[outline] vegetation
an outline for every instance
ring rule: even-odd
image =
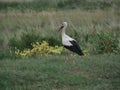
[[[120,27],[119,23],[120,19],[120,12],[115,8],[119,8],[119,5],[116,5],[120,2],[116,0],[107,1],[103,0],[102,1],[98,0],[99,1],[91,0],[74,0],[76,1],[70,0],[59,0],[55,2],[55,0],[48,1],[44,0],[40,1],[41,0],[33,1],[22,1],[20,2],[16,0],[12,0],[11,2],[3,1],[0,2],[1,11],[0,14],[0,44],[1,50],[9,54],[3,55],[6,53],[0,52],[0,58],[3,58],[7,56],[11,56],[10,53],[15,51],[15,48],[20,49],[18,50],[32,49],[32,43],[46,41],[48,42],[50,46],[57,46],[55,45],[61,46],[61,39],[60,34],[58,34],[57,30],[62,21],[67,21],[69,25],[67,31],[67,33],[78,41],[83,50],[90,54],[112,53],[120,54],[120,41],[119,43],[120,34],[119,36],[120,31]],[[38,8],[38,6],[42,7],[43,10],[36,10],[42,8]],[[44,6],[49,9],[49,10],[45,9],[44,10]],[[104,6],[104,9],[100,7]],[[92,6],[92,9],[88,7]],[[11,9],[7,9],[5,8],[13,8]],[[35,7],[36,8],[32,8],[30,7]],[[75,8],[71,7],[75,6]],[[44,2],[46,5],[43,4]],[[84,10],[81,9],[84,8]],[[37,5],[40,4],[42,5]],[[93,6],[96,5],[98,6]]]
[[[120,50],[119,46],[117,45],[119,45],[119,41],[115,33],[113,32],[107,32],[103,31],[105,32],[101,31],[98,33],[94,33],[90,35],[86,35],[85,38],[86,43],[89,43],[89,46],[91,43],[92,47],[91,48],[93,53],[97,53],[99,54],[102,53],[100,54],[107,53],[114,53],[119,54]],[[87,48],[89,48],[88,46]]]
[[[4,60],[0,60],[0,89],[3,90],[7,89],[10,90],[20,90],[18,89],[27,90],[33,90],[37,89],[48,90],[75,90],[81,89],[84,90],[119,90],[120,88],[120,65],[119,60],[120,56],[112,54],[113,55],[102,55],[82,57],[77,57],[76,62],[74,65],[71,59],[66,63],[64,63],[64,56],[50,56],[38,58],[22,59],[17,59],[13,60],[9,59]]]
[[[120,90],[120,62],[119,64],[120,53],[120,0],[0,0],[0,90],[38,90],[36,89],[45,90],[79,90],[77,89],[84,90]],[[69,55],[70,59],[65,64],[64,61],[65,59],[64,50],[61,43],[61,32],[58,32],[59,25],[64,21],[68,21],[68,27],[66,33],[77,40],[86,56],[80,57],[76,55],[76,63],[73,63],[71,55]],[[24,56],[30,57],[25,59]]]
[[[32,43],[38,42],[42,43],[40,42],[47,41],[48,42],[50,46],[55,46],[56,45],[60,46],[61,44],[61,42],[59,40],[52,37],[43,37],[40,35],[39,34],[39,33],[33,30],[28,32],[23,32],[21,36],[19,37],[21,38],[17,38],[17,36],[15,35],[11,38],[10,39],[8,43],[8,46],[12,49],[16,48],[15,47],[20,50],[25,50],[23,49],[29,48],[29,49],[33,48]]]
[[[55,46],[53,47],[48,45],[50,44],[45,41],[44,41],[40,44],[39,42],[33,43],[32,44],[32,49],[25,49],[22,51],[20,51],[20,50],[16,48],[15,53],[17,56],[26,57],[30,57],[40,55],[41,56],[51,54],[61,54],[63,51],[63,47],[61,46]]]
[[[73,0],[75,1],[71,0],[35,0],[35,1],[33,0],[32,1],[22,2],[1,2],[0,5],[0,10],[4,10],[3,9],[7,11],[8,10],[19,10],[23,12],[26,12],[24,11],[31,9],[29,10],[41,11],[46,10],[50,10],[55,9],[53,10],[62,9],[74,9],[79,8],[83,10],[94,10],[99,8],[100,9],[107,9],[111,7],[119,7],[120,1],[116,0],[107,1],[105,0],[95,0],[97,1],[93,0]]]

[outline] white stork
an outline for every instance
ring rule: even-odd
[[[67,22],[63,22],[59,29],[59,31],[62,31],[62,43],[65,48],[71,51],[76,53],[81,56],[84,55],[80,47],[76,41],[76,40],[72,38],[67,35],[66,35],[65,31],[67,27]]]

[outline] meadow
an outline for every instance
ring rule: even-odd
[[[0,90],[37,90],[35,89],[44,90],[120,90],[120,9],[120,1],[118,0],[74,0],[35,0],[37,1],[31,0],[0,0]],[[21,52],[25,50],[34,50],[32,44],[38,42],[43,45],[43,41],[47,41],[51,47],[58,47],[58,48],[62,46],[61,41],[61,32],[57,32],[59,27],[63,21],[68,21],[68,27],[66,33],[77,40],[85,54],[85,56],[80,57],[76,54],[76,63],[73,63],[70,58],[65,64],[65,53],[64,49],[60,54],[55,53],[46,55],[46,50],[45,48],[49,46],[43,46],[45,51],[41,56],[39,52],[39,54],[28,57],[21,57],[16,55],[16,49],[19,49]],[[39,51],[34,51],[35,55]]]
[[[120,88],[120,63],[119,61],[120,55],[116,55],[110,54],[111,55],[106,54],[104,55],[99,55],[83,57],[78,57],[77,55],[76,63],[73,64],[73,62],[71,59],[65,63],[65,57],[63,56],[51,56],[38,58],[20,59],[13,60],[9,59],[0,60],[0,89],[3,90],[119,90]]]

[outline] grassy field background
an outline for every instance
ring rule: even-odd
[[[120,9],[120,0],[35,0],[0,0],[0,90],[38,90],[36,89],[43,90],[120,90]],[[25,58],[12,57],[11,50],[11,46],[9,45],[11,38],[16,39],[12,43],[13,46],[18,45],[23,45],[27,40],[25,42],[20,44],[19,40],[24,33],[31,33],[36,32],[40,37],[49,38],[53,38],[56,40],[60,41],[57,45],[61,42],[61,33],[57,31],[59,27],[64,20],[68,22],[67,34],[76,39],[82,48],[83,50],[87,51],[87,55],[82,57],[76,56],[76,63],[73,63],[70,58],[65,64],[65,54],[57,55],[39,56],[35,57]],[[52,44],[57,41],[51,40]],[[98,53],[100,48],[102,54]],[[97,39],[100,34],[101,39]],[[32,35],[31,37],[28,41],[32,40]],[[105,48],[101,48],[102,44]],[[100,40],[100,43],[96,42]],[[97,52],[92,52],[95,50]],[[98,34],[98,36],[95,35]]]

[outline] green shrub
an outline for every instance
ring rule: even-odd
[[[22,49],[22,45],[20,40],[15,36],[13,37],[9,40],[8,45],[10,49],[14,49],[16,47],[20,49]]]
[[[113,52],[116,52],[118,49],[119,42],[116,36],[116,34],[114,37],[114,33],[109,33],[111,32],[106,33],[101,32],[99,35],[98,33],[99,41],[98,40],[99,48],[100,49],[99,52],[102,53],[103,52],[108,53],[111,52],[109,53]]]
[[[23,49],[26,48],[32,48],[31,42],[32,43],[40,40],[38,39],[40,38],[38,34],[36,33],[38,32],[32,31],[28,32],[24,32],[21,36],[21,43],[23,47]]]
[[[119,53],[119,41],[115,33],[111,32],[107,31],[109,32],[104,32],[102,31],[98,33],[94,33],[89,36],[89,40],[87,40],[88,38],[87,39],[88,35],[86,38],[86,40],[90,42],[92,44],[93,52],[96,53]]]
[[[16,36],[15,34],[14,37],[9,40],[8,46],[12,49],[14,50],[16,48],[22,50],[26,49],[27,48],[31,49],[32,47],[31,43],[40,42],[41,43],[43,41],[47,41],[48,42],[50,46],[56,46],[56,45],[60,46],[61,45],[61,41],[52,37],[41,37],[38,32],[34,31],[30,31],[28,32],[21,33],[23,34],[21,35],[19,40]]]
[[[39,36],[36,32],[32,31],[28,32],[23,32],[21,36],[20,35],[20,39],[18,39],[18,36],[17,38],[15,34],[14,37],[12,37],[9,41],[8,46],[13,49],[16,47],[17,48],[21,50],[25,49],[26,48],[32,48],[31,42],[32,43],[38,41],[39,41]]]
[[[61,44],[61,40],[57,39],[56,39],[53,37],[41,37],[41,38],[40,42],[45,41],[47,41],[48,42],[50,46],[57,46],[55,45],[60,46],[63,44]]]

